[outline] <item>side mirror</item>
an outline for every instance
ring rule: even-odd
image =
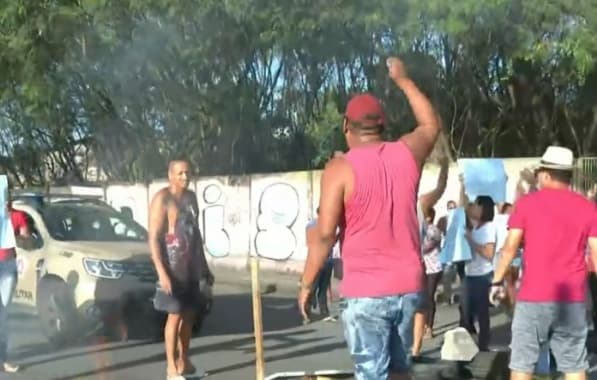
[[[33,235],[27,238],[17,238],[17,247],[18,247],[25,250],[26,251],[31,251],[35,250],[40,249],[43,247],[43,243],[42,238],[38,236]]]
[[[127,206],[122,206],[124,207],[121,207],[120,211],[123,216],[128,219],[134,219],[134,217],[133,212],[131,208]]]

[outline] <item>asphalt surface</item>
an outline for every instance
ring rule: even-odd
[[[0,379],[23,379],[42,380],[51,379],[74,380],[110,380],[165,379],[165,357],[162,343],[142,340],[134,340],[124,343],[99,344],[99,339],[90,339],[79,347],[58,349],[50,347],[42,334],[36,317],[20,313],[12,313],[9,320],[10,334],[10,358],[24,367],[22,372],[16,375],[0,374]],[[304,326],[297,312],[294,295],[287,291],[285,296],[277,294],[264,295],[262,302],[263,306],[264,340],[267,375],[278,372],[316,369],[351,369],[350,359],[346,353],[339,325],[320,322]],[[250,288],[224,284],[215,286],[215,299],[212,313],[207,319],[199,337],[193,339],[191,348],[192,360],[195,365],[209,373],[208,379],[255,379],[253,324]]]
[[[10,316],[10,357],[25,368],[16,375],[0,374],[0,379],[63,380],[126,380],[165,379],[165,360],[162,342],[142,340],[133,340],[123,343],[101,343],[99,338],[90,339],[76,347],[53,348],[49,346],[42,334],[35,316],[12,312]],[[263,295],[263,310],[266,375],[283,372],[327,370],[352,371],[352,364],[346,350],[341,329],[341,322],[333,323],[321,321],[303,325],[295,306],[294,292],[282,286],[276,293]],[[234,284],[230,281],[224,281],[215,288],[214,309],[206,321],[200,336],[193,339],[191,349],[192,361],[199,368],[209,373],[207,379],[222,380],[246,380],[255,378],[253,325],[250,289],[245,283]],[[437,362],[441,340],[440,336],[424,343],[423,354],[430,358],[430,363],[418,365],[415,371],[423,375],[417,378],[431,378],[423,374],[428,371],[434,371],[444,365]],[[503,314],[492,317],[492,339],[495,347],[504,349],[509,341],[507,319]],[[457,310],[455,306],[439,306],[437,313],[436,332],[441,333],[456,326]]]

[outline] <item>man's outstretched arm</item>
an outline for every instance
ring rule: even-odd
[[[494,272],[493,283],[498,283],[502,282],[512,262],[517,255],[519,247],[521,246],[527,224],[527,209],[525,201],[520,199],[514,206],[513,211],[508,220],[508,233],[504,244],[499,254],[500,260]]]
[[[394,82],[403,92],[408,100],[418,125],[413,131],[405,135],[401,139],[408,145],[420,166],[423,164],[431,152],[438,138],[441,128],[441,124],[437,114],[428,98],[421,92],[417,86],[408,76],[402,62],[396,58],[390,58],[387,62],[390,77]]]

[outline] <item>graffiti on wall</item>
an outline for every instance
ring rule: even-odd
[[[275,260],[286,260],[290,258],[297,247],[297,239],[292,229],[298,217],[300,209],[299,195],[296,189],[292,186],[286,183],[277,182],[266,186],[259,198],[257,220],[256,218],[257,230],[254,241],[256,253],[259,257]]]
[[[225,212],[224,199],[225,195],[220,187],[216,184],[210,184],[203,189],[202,197],[206,205],[203,209],[202,213],[203,223],[203,236],[207,252],[211,255],[218,258],[229,256],[231,245],[230,237],[225,228]]]
[[[295,172],[266,175],[202,177],[190,187],[196,191],[201,213],[200,218],[201,229],[210,258],[227,263],[238,263],[251,254],[256,255],[264,259],[279,262],[298,262],[304,260],[307,253],[304,234],[308,216],[313,215],[319,199],[320,172]],[[118,210],[124,207],[130,208],[136,221],[147,228],[148,207],[152,197],[158,190],[167,185],[167,181],[159,180],[148,184],[125,185],[114,184],[100,190],[105,192],[106,201]],[[509,177],[507,194],[510,200],[515,199],[517,181],[521,170],[535,163],[539,158],[504,159],[505,168]],[[438,217],[445,215],[445,206],[448,200],[457,200],[461,185],[455,164],[450,170],[446,192],[437,205],[436,210]],[[439,167],[426,167],[421,178],[420,187],[421,193],[432,190],[437,182]],[[72,194],[78,194],[83,190],[71,187]]]

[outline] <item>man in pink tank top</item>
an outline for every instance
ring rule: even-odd
[[[318,273],[323,266],[336,239],[336,228],[341,227],[340,243],[344,274],[341,290],[345,305],[342,315],[345,337],[355,365],[356,380],[409,379],[410,349],[413,331],[412,321],[424,288],[419,225],[416,208],[418,187],[422,166],[434,146],[440,131],[440,124],[436,113],[429,101],[408,77],[400,60],[391,57],[388,61],[389,76],[406,95],[418,124],[414,131],[393,142],[383,142],[382,135],[386,123],[381,103],[371,94],[356,95],[348,103],[343,124],[343,130],[349,150],[346,154],[330,161],[326,166],[321,179],[320,211],[316,237],[310,246],[299,293],[299,306],[305,317],[310,293]]]

